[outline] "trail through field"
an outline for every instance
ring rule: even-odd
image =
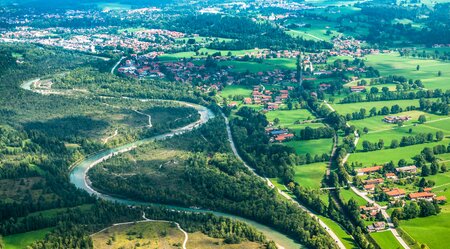
[[[134,110],[135,112],[141,115],[147,116],[148,118],[148,125],[146,127],[150,128],[152,127],[151,116],[151,115],[141,112],[137,110]]]
[[[407,124],[409,125],[404,125],[401,127],[393,127],[385,129],[378,130],[374,131],[369,131],[368,134],[370,134],[382,132],[390,130],[392,130],[400,128],[413,126],[416,124]],[[426,126],[426,127],[442,131],[445,131],[440,129],[439,128],[427,126],[426,124],[437,122],[450,119],[450,117],[445,117],[447,118],[444,118],[428,121],[423,124],[418,124],[421,125]]]
[[[114,134],[103,139],[103,144],[105,144],[111,139],[118,135],[118,130],[117,128],[114,132]]]

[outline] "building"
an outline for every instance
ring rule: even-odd
[[[447,200],[445,196],[439,196],[435,198],[436,201],[441,204],[446,202]]]
[[[385,116],[383,120],[384,122],[389,123],[394,123],[394,124],[396,123],[408,121],[412,118],[409,116]]]
[[[386,223],[384,222],[375,222],[371,225],[367,226],[367,230],[370,232],[375,232],[384,230],[386,226]]]
[[[377,185],[373,184],[366,184],[368,185],[364,185],[365,192],[366,191],[371,192],[375,190],[375,186]]]
[[[248,98],[244,98],[243,102],[245,103],[243,104],[252,104],[252,99],[247,97]]]
[[[379,171],[382,167],[383,166],[374,166],[372,167],[362,168],[357,170],[357,175],[363,175],[368,174]]]
[[[385,175],[386,179],[390,179],[395,181],[399,179],[398,178],[395,173],[386,173]]]
[[[365,86],[351,86],[350,88],[351,92],[363,92],[365,90]]]
[[[294,136],[294,134],[289,133],[287,134],[282,134],[278,135],[273,139],[278,142],[282,142],[286,140],[292,139]]]
[[[412,166],[408,166],[396,168],[396,171],[400,173],[400,172],[403,173],[416,173],[417,171],[417,167],[414,165],[410,165]]]
[[[385,181],[381,178],[376,178],[378,179],[369,179],[362,182],[365,184],[372,184],[374,185],[381,184]]]
[[[418,192],[416,193],[411,193],[407,196],[412,200],[421,200],[432,201],[436,195],[434,193],[428,192]]]
[[[402,198],[406,196],[406,194],[405,190],[401,189],[396,189],[398,188],[386,191],[384,192],[390,197],[396,199]]]

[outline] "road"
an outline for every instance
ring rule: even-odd
[[[389,227],[389,229],[400,244],[406,249],[411,249],[408,245],[398,233],[393,224],[390,216],[389,215],[386,211],[386,207],[381,206],[373,200],[368,197],[366,192],[361,191],[354,186],[353,185],[351,181],[349,181],[348,184],[352,190],[352,191],[365,200],[369,203],[373,204],[375,206],[381,210],[381,212]],[[355,137],[354,145],[356,146],[358,144],[360,137],[356,130],[354,133]],[[343,159],[342,164],[345,164],[351,154],[352,153],[348,153]],[[335,111],[335,109],[325,101],[324,102],[331,111]],[[347,121],[346,126],[348,127],[350,126]]]
[[[238,153],[232,136],[228,118],[222,113],[225,120],[228,137],[229,142],[233,152],[238,160],[240,160],[249,171],[256,176],[266,182],[268,186],[272,189],[276,188],[279,194],[288,200],[295,204],[300,208],[306,212],[312,217],[318,221],[322,228],[324,228],[329,235],[335,242],[340,249],[345,249],[344,245],[340,239],[321,219],[310,210],[301,204],[286,193],[281,190],[277,187],[267,178],[258,175],[254,169],[246,164],[246,162],[242,159]]]
[[[184,234],[184,240],[182,246],[183,249],[187,249],[187,247],[186,245],[189,238],[189,236],[187,232],[181,228],[181,226],[176,222],[164,220],[153,220],[146,218],[145,213],[145,211],[142,216],[143,220],[138,221],[124,222],[120,223],[116,223],[109,227],[103,229],[95,233],[90,235],[91,237],[95,235],[105,231],[113,227],[124,225],[132,225],[136,223],[155,222],[165,223],[176,224],[177,228]]]
[[[115,64],[111,70],[111,74],[114,74],[115,69],[119,66],[122,60],[126,58],[127,57],[121,57],[119,61]]]

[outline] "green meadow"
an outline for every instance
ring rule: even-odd
[[[271,71],[276,69],[285,70],[291,69],[291,70],[295,69],[295,58],[273,58],[264,60],[260,63],[251,61],[222,61],[217,63],[222,66],[227,66],[231,67],[233,71],[240,72],[244,72],[248,71],[254,73],[266,71]]]
[[[442,238],[446,238],[448,236],[450,229],[450,204],[447,203],[441,207],[441,213],[437,215],[427,217],[401,221],[399,226],[412,237],[421,244],[426,244],[429,248],[433,248],[441,249],[448,248],[447,244],[442,242]],[[428,177],[426,179],[436,180],[436,185],[433,189],[433,192],[438,196],[446,196],[447,200],[450,200],[450,171],[444,174],[440,173],[436,175]]]
[[[367,57],[366,65],[374,67],[379,70],[382,76],[395,75],[401,75],[409,78],[422,80],[426,88],[433,89],[439,88],[444,89],[450,89],[450,85],[446,83],[450,80],[450,63],[435,60],[400,57],[398,53],[392,53],[390,54],[368,55]],[[441,71],[442,75],[438,78],[438,71]],[[416,65],[420,65],[420,69],[416,70]]]
[[[326,172],[327,164],[326,162],[321,162],[319,163],[315,163],[296,166],[294,167],[295,174],[294,178],[295,182],[299,184],[304,187],[307,187],[315,189],[319,189],[321,186],[321,182]]]
[[[371,108],[376,107],[377,111],[382,109],[386,105],[390,110],[391,106],[392,106],[396,104],[400,106],[400,107],[404,109],[409,106],[414,106],[419,107],[419,102],[418,98],[413,100],[405,100],[385,101],[363,102],[342,104],[336,103],[331,104],[332,106],[339,114],[344,115],[355,112],[359,112],[360,108],[365,108],[367,113],[368,114]]]
[[[11,235],[3,237],[3,240],[5,244],[5,248],[8,249],[21,249],[26,248],[35,241],[44,239],[45,235],[51,232],[52,228],[45,228],[47,229],[43,229],[29,232]]]
[[[450,139],[444,139],[443,141],[424,144],[420,144],[409,146],[401,147],[394,149],[385,149],[376,151],[355,153],[351,154],[348,160],[349,163],[356,162],[362,163],[364,167],[376,164],[382,164],[391,161],[397,162],[401,159],[405,159],[406,161],[411,163],[413,162],[412,157],[416,156],[422,151],[424,147],[432,147],[440,144],[448,146]]]
[[[332,138],[323,138],[325,139],[305,140],[300,140],[290,141],[283,143],[287,146],[294,148],[297,154],[300,155],[304,155],[308,153],[313,156],[315,155],[330,154],[332,149],[333,143],[333,142]]]
[[[363,199],[363,198],[359,196],[350,189],[345,189],[341,188],[340,191],[340,195],[344,201],[345,200],[347,203],[350,199],[354,199],[360,206],[368,204],[367,203],[367,201]]]
[[[391,231],[387,231],[371,233],[370,234],[370,235],[377,243],[380,247],[380,248],[387,249],[403,249],[402,245],[399,243]]]
[[[355,120],[349,121],[349,124],[354,125],[358,129],[362,130],[365,126],[369,129],[369,133],[372,132],[381,132],[390,129],[395,129],[399,128],[397,124],[393,124],[387,123],[383,121],[384,116],[380,115],[379,116],[375,116],[367,118],[360,120]],[[432,124],[435,122],[440,122],[444,121],[445,122],[448,117],[446,116],[441,116],[427,113],[420,111],[415,110],[413,111],[409,111],[391,115],[396,116],[409,116],[412,118],[408,121],[404,122],[404,128],[416,128],[421,125],[418,124],[418,119],[420,115],[425,115],[427,122],[431,122],[428,124]],[[416,123],[417,127],[411,127]],[[428,125],[426,122],[424,125]]]
[[[246,50],[235,50],[231,51],[227,50],[219,50],[204,48],[200,48],[198,56],[194,51],[182,52],[167,54],[163,54],[163,55],[157,57],[161,61],[171,61],[178,60],[182,58],[204,58],[215,53],[220,52],[222,56],[226,56],[230,51],[232,55],[239,56],[241,56],[246,54],[255,53],[259,51],[254,49]],[[203,53],[203,55],[200,54]]]
[[[222,98],[226,98],[230,99],[230,97],[235,96],[239,96],[250,97],[252,92],[252,88],[248,86],[240,85],[229,85],[231,86],[226,86],[219,94]]]
[[[273,122],[275,118],[279,118],[279,126],[288,128],[290,125],[294,125],[296,121],[300,121],[311,120],[315,119],[315,117],[311,112],[306,109],[295,109],[291,110],[280,110],[270,111],[266,113],[267,120],[271,122]]]

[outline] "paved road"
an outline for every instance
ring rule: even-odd
[[[111,74],[114,74],[115,69],[118,67],[122,60],[126,58],[127,57],[121,57],[119,61],[115,64],[111,70]]]
[[[225,120],[228,137],[229,142],[233,152],[238,159],[256,176],[266,182],[271,189],[276,188],[276,189],[280,195],[292,202],[306,212],[312,217],[316,219],[319,223],[333,239],[340,249],[345,249],[344,245],[340,239],[322,220],[310,210],[301,204],[286,193],[281,190],[277,187],[267,178],[261,176],[256,173],[254,169],[247,165],[243,159],[242,159],[238,153],[234,142],[232,136],[228,118],[222,113]]]
[[[411,249],[408,245],[398,233],[393,224],[389,215],[386,211],[386,207],[383,207],[368,197],[366,192],[361,191],[354,186],[353,186],[351,182],[348,183],[352,190],[354,192],[365,200],[369,203],[371,203],[375,206],[380,209],[383,216],[387,222],[389,227],[389,229],[400,244],[406,249]],[[354,140],[355,148],[358,143],[360,138],[356,130],[354,133],[355,135],[355,142]],[[342,162],[343,165],[348,159],[351,154],[352,153],[348,153],[344,158]],[[335,109],[325,101],[324,102],[331,111],[335,111]],[[348,127],[350,126],[347,122],[346,125]]]

